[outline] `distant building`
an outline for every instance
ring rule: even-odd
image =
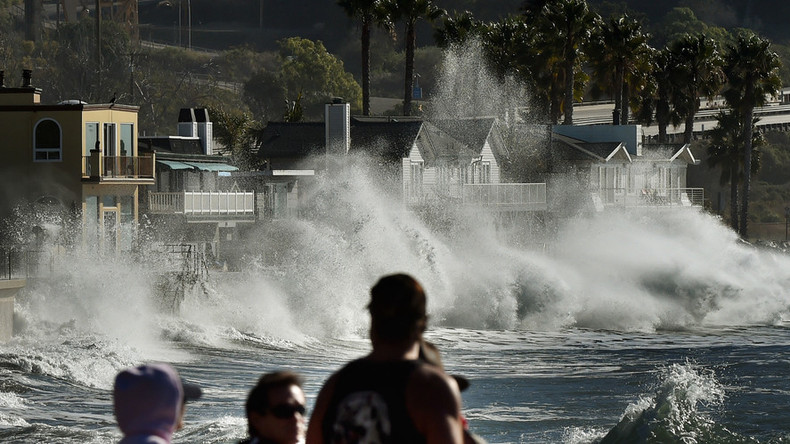
[[[4,77],[0,73],[0,132],[3,136],[2,160],[0,164],[0,180],[4,194],[0,204],[0,218],[13,219],[15,209],[29,215],[27,219],[49,213],[66,225],[74,221],[79,229],[78,241],[84,246],[114,253],[131,250],[134,244],[139,213],[138,201],[141,187],[154,184],[154,157],[138,154],[138,107],[114,103],[93,104],[72,100],[53,105],[41,104],[41,90],[32,86],[31,71],[25,70],[21,87],[4,86]]]
[[[416,205],[439,199],[448,199],[460,205],[471,205],[499,211],[528,211],[545,209],[545,184],[501,184],[501,164],[506,156],[504,140],[496,119],[492,117],[461,119],[427,122],[419,118],[351,117],[341,103],[326,104],[326,122],[301,122],[297,123],[271,122],[264,130],[258,155],[272,173],[279,171],[293,173],[308,170],[317,174],[343,174],[343,169],[338,167],[345,155],[364,155],[369,159],[381,184],[389,190],[400,190],[395,196],[407,205]],[[289,206],[300,206],[298,197],[290,194],[286,198]],[[294,175],[288,180],[299,181]]]
[[[206,244],[211,245],[213,257],[218,257],[222,242],[235,240],[238,225],[253,223],[257,216],[256,193],[251,189],[242,189],[236,179],[230,175],[240,169],[230,164],[228,158],[213,153],[213,136],[212,125],[207,109],[184,108],[179,112],[178,135],[164,136],[140,137],[139,148],[142,153],[149,153],[156,156],[156,183],[145,188],[141,198],[141,211],[145,216],[154,240],[167,243],[194,244],[204,249]]]
[[[640,125],[609,125],[575,126],[555,125],[552,129],[552,141],[549,154],[550,167],[556,178],[572,174],[580,190],[585,190],[596,210],[601,211],[608,207],[636,207],[703,206],[704,194],[702,188],[687,188],[687,168],[699,164],[688,144],[642,144]],[[565,180],[566,188],[570,182]]]

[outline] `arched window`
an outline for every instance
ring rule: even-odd
[[[62,143],[61,130],[59,125],[55,120],[49,119],[42,119],[36,125],[34,129],[34,136],[33,140],[34,146],[34,161],[62,161]]]

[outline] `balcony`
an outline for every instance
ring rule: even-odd
[[[174,214],[183,215],[190,221],[253,221],[255,217],[255,192],[184,191],[182,192],[148,192],[148,214]]]
[[[502,211],[516,210],[525,211],[541,211],[547,209],[546,188],[546,183],[502,183],[498,184],[470,184],[448,185],[424,185],[418,189],[407,188],[407,203],[416,204],[440,200],[451,201],[460,205],[478,207]]]
[[[623,207],[627,208],[638,207],[704,207],[704,188],[657,188],[630,190],[623,188],[608,188],[592,191],[592,198],[597,207]]]
[[[102,181],[115,180],[142,180],[148,183],[153,183],[154,179],[154,156],[104,156],[100,151],[92,151],[90,156],[83,156],[82,163],[83,179],[89,179]]]

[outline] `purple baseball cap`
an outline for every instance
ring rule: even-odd
[[[201,389],[196,385],[183,382],[174,368],[167,364],[148,364],[123,370],[116,376],[113,394],[115,416],[119,426],[125,435],[152,434],[168,439],[174,431],[180,414],[183,402],[199,399],[202,393]]]

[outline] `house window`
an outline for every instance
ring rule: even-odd
[[[411,174],[411,182],[410,180],[411,194],[413,195],[417,195],[421,193],[423,180],[423,163],[419,162],[412,162],[410,170]]]
[[[133,124],[129,123],[121,123],[120,126],[120,156],[132,156],[134,135]]]
[[[103,155],[107,157],[113,157],[117,155],[116,142],[117,138],[116,133],[116,123],[104,123],[104,135],[104,151]]]
[[[99,123],[95,122],[89,122],[85,124],[85,144],[83,156],[90,156],[90,151],[98,148],[97,143],[99,140]]]
[[[484,162],[482,163],[481,172],[480,183],[491,183],[491,166],[490,162]]]
[[[43,119],[36,124],[34,131],[34,161],[41,162],[54,162],[62,160],[62,138],[60,126],[54,119]]]

